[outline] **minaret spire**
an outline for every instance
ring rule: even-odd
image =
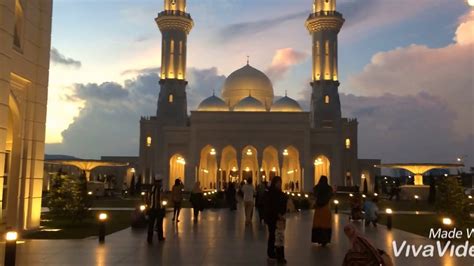
[[[338,34],[345,20],[340,12],[336,12],[336,0],[314,0],[313,6],[313,10],[306,22],[306,26],[309,32],[312,36],[313,46],[313,63],[312,80],[311,84],[312,88],[311,108],[312,124],[313,127],[335,127],[341,121],[341,109],[338,91],[339,82],[338,81]]]

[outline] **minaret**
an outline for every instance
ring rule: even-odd
[[[338,49],[338,34],[344,22],[342,15],[336,11],[336,0],[314,0],[313,6],[313,10],[306,22],[306,26],[313,39],[312,43],[313,63],[312,80],[311,84],[312,88],[311,107],[311,122],[313,128],[323,128],[338,127],[341,120],[341,108],[338,90],[339,83],[338,78],[338,59],[337,55]]]
[[[161,70],[160,91],[158,101],[157,117],[164,125],[185,126],[187,123],[187,105],[186,88],[187,84],[186,77],[187,36],[190,32],[194,24],[190,14],[186,13],[186,0],[164,0],[164,11],[160,12],[155,20],[162,34],[162,47]]]

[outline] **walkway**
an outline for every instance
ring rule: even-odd
[[[155,243],[151,246],[147,245],[144,231],[128,229],[116,233],[107,237],[104,245],[99,245],[96,238],[81,240],[32,240],[18,246],[18,265],[101,265],[224,265],[228,266],[237,265],[267,265],[266,256],[266,232],[264,227],[256,224],[246,228],[244,224],[242,210],[232,214],[227,210],[210,210],[206,211],[196,226],[190,221],[191,209],[184,209],[179,223],[176,227],[171,224],[170,213],[165,223],[166,237],[166,243]],[[325,248],[320,247],[310,244],[312,216],[312,211],[305,211],[299,214],[293,214],[288,217],[287,230],[286,252],[289,265],[341,265],[345,252],[349,247],[342,230],[343,226],[348,222],[347,216],[342,214],[338,215],[333,219],[334,227],[332,244]],[[424,238],[398,230],[387,231],[382,225],[377,228],[361,228],[377,247],[385,250],[392,254],[392,240],[406,240],[411,244],[434,243]],[[396,258],[396,265],[420,265],[429,263],[431,265],[472,265],[472,261],[468,259],[453,259],[449,257],[428,259],[412,258]],[[0,258],[3,258],[3,244],[0,244]]]

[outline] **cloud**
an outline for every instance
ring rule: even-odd
[[[50,58],[51,62],[54,64],[66,66],[76,68],[80,68],[82,65],[83,64],[79,61],[72,58],[69,58],[62,54],[55,48],[54,47],[51,49]]]
[[[474,44],[472,35],[474,18],[470,15],[470,20],[461,23],[456,32],[456,42],[445,47],[437,48],[432,48],[422,45],[412,45],[385,52],[381,52],[374,55],[371,61],[362,72],[348,77],[348,83],[344,85],[353,91],[368,95],[382,95],[387,92],[397,95],[415,95],[421,92],[426,92],[442,100],[453,113],[450,119],[454,121],[453,126],[458,134],[459,139],[474,134],[473,108],[472,101],[474,97]]]
[[[161,69],[161,67],[146,67],[148,68],[132,69],[127,69],[121,72],[122,77],[123,76],[132,75],[136,75],[152,73],[160,73]]]
[[[250,21],[232,24],[229,25],[223,28],[218,31],[218,38],[220,42],[230,42],[234,39],[265,31],[279,25],[291,20],[303,18],[309,15],[307,11],[292,13],[281,16],[258,20],[254,21]]]
[[[63,142],[55,144],[46,144],[46,154],[68,154],[83,158],[98,158],[104,155],[138,155],[139,121],[141,116],[153,116],[156,112],[159,89],[159,75],[155,72],[143,72],[125,81],[123,85],[113,82],[82,84],[74,85],[72,95],[69,95],[69,100],[83,102],[83,107],[71,125],[62,133]],[[217,68],[203,69],[190,68],[188,72],[188,110],[194,110],[202,99],[211,95],[213,89],[219,89],[226,76],[218,75]]]
[[[292,48],[284,48],[276,51],[271,64],[269,68],[268,68],[266,72],[269,77],[274,81],[284,78],[285,74],[288,72],[291,67],[304,61],[309,55],[303,52],[296,51]]]
[[[379,96],[357,96],[350,94],[341,94],[341,100],[344,115],[350,117],[357,117],[359,124],[359,152],[363,157],[382,158],[386,162],[450,162],[462,154],[469,154],[473,157],[474,145],[474,135],[471,134],[462,139],[458,138],[457,134],[453,129],[454,124],[452,118],[455,114],[442,99],[424,92],[413,95],[400,96],[391,94],[386,94]]]

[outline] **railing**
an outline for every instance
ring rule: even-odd
[[[191,15],[188,13],[182,11],[176,10],[167,10],[160,12],[158,15],[158,17],[165,16],[173,15],[174,16],[181,16],[185,17],[189,19],[191,19]]]
[[[343,17],[342,14],[336,11],[318,11],[320,12],[315,12],[309,15],[309,19],[315,18],[323,16],[336,16],[341,18]]]

